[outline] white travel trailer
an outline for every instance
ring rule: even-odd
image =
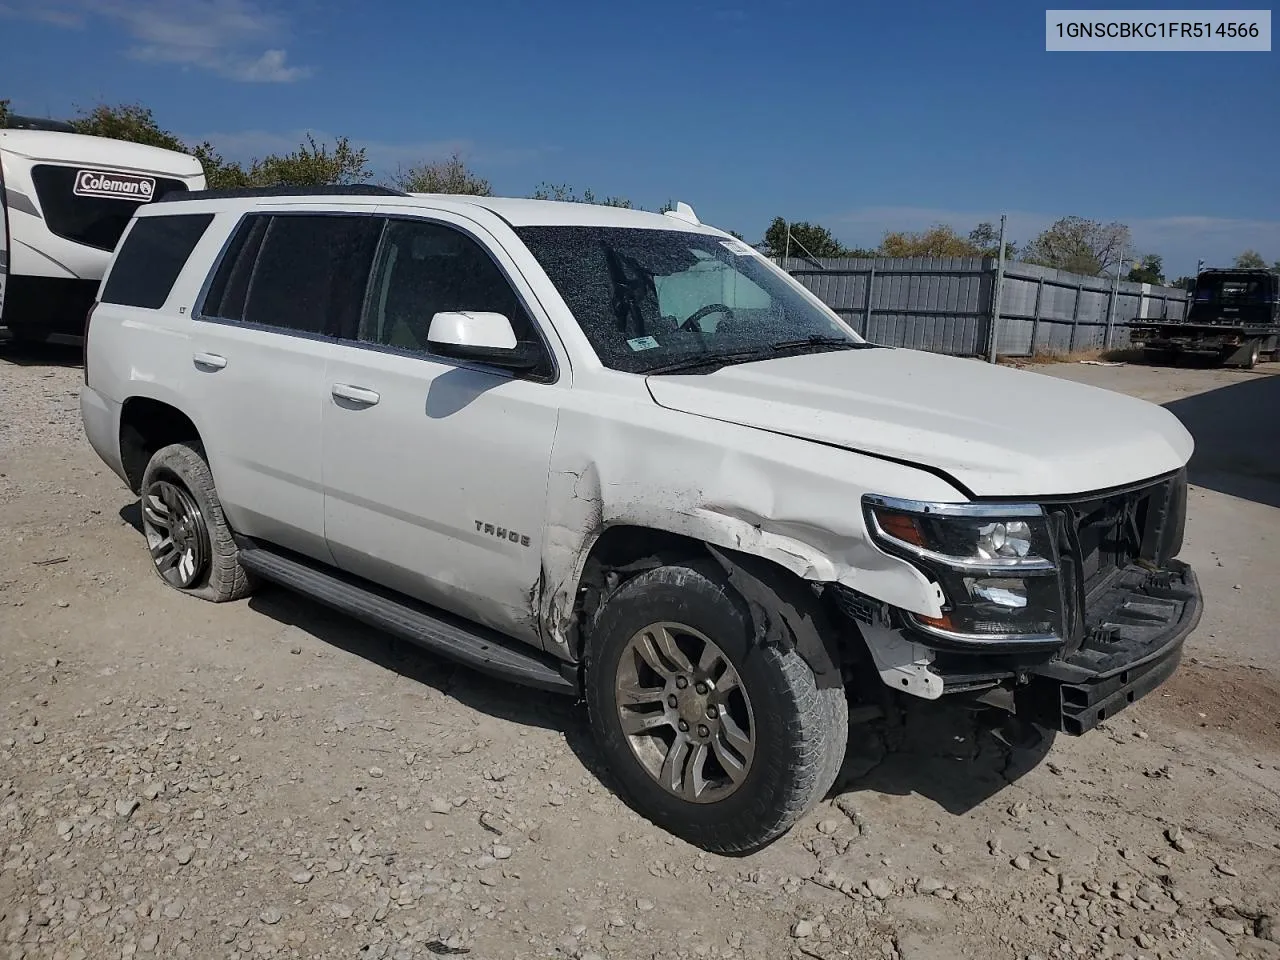
[[[140,144],[49,129],[0,129],[0,334],[25,341],[77,339],[82,336],[85,318],[116,244],[138,206],[175,191],[203,190],[207,184],[200,163],[191,155]]]

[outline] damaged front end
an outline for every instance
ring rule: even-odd
[[[934,616],[893,608],[838,583],[828,588],[838,606],[857,626],[887,686],[930,700],[948,693],[978,696],[1031,722],[1072,735],[1081,735],[1158,686],[1176,670],[1184,640],[1199,623],[1203,601],[1194,571],[1174,558],[1182,546],[1186,504],[1185,470],[1131,487],[1072,498],[1047,498],[1032,504],[924,504],[864,497],[869,530],[880,548],[913,564],[937,582],[945,601]]]

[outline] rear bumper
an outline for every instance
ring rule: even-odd
[[[1174,673],[1181,659],[1184,642],[1199,624],[1203,607],[1202,593],[1193,569],[1175,560],[1166,571],[1153,572],[1134,566],[1119,572],[1101,591],[1089,636],[1074,654],[1030,668],[1027,682],[1016,686],[1014,696],[1018,717],[1069,735],[1081,735],[1157,688]]]
[[[80,406],[83,429],[91,446],[103,461],[128,484],[127,475],[121,460],[120,437],[120,425],[121,405],[86,385],[81,387]]]

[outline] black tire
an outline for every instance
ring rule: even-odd
[[[728,584],[721,568],[710,560],[650,569],[627,582],[602,605],[592,625],[586,652],[586,697],[594,735],[624,793],[638,811],[664,829],[703,849],[727,855],[755,851],[782,835],[822,799],[835,780],[843,762],[848,736],[848,706],[844,688],[818,689],[813,672],[797,652],[757,643],[748,606]],[[656,623],[683,624],[713,640],[736,671],[751,705],[755,754],[739,786],[726,797],[710,802],[694,802],[666,790],[639,760],[622,728],[614,682],[631,639]]]
[[[183,585],[171,581],[154,561],[153,568],[166,583],[183,593],[213,602],[228,602],[248,596],[255,585],[252,576],[239,564],[238,551],[214,486],[212,474],[199,446],[195,444],[177,443],[163,447],[152,456],[143,474],[141,501],[144,528],[150,543],[154,530],[148,519],[148,496],[158,483],[170,484],[189,496],[197,511],[192,520],[204,528],[194,531],[195,536],[203,538],[204,558],[190,583]]]
[[[1260,355],[1260,342],[1254,341],[1249,355],[1239,364],[1239,368],[1245,370],[1251,370],[1256,368]]]

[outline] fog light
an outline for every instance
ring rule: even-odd
[[[1007,609],[1024,609],[1028,603],[1028,598],[1026,582],[1018,579],[998,578],[965,578],[965,583],[971,596]]]

